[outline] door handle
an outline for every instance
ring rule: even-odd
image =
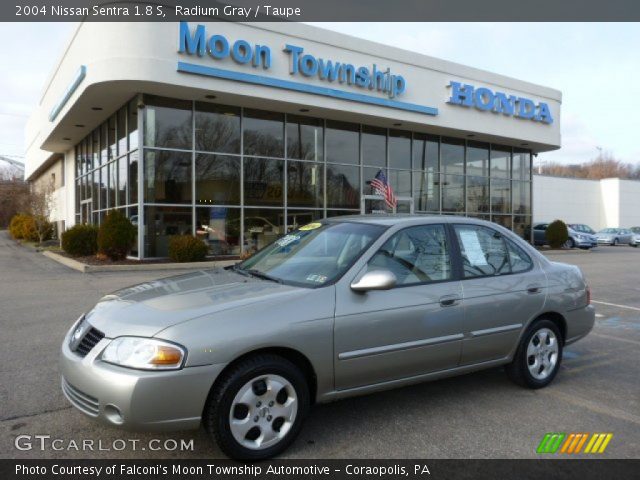
[[[457,295],[446,295],[441,297],[440,296],[439,302],[442,307],[445,307],[457,305],[460,302],[461,298]]]
[[[542,286],[538,284],[531,284],[526,287],[527,291],[527,293],[532,294],[536,294],[541,292]]]

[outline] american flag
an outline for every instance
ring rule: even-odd
[[[376,175],[373,180],[371,180],[370,184],[376,194],[379,195],[384,196],[387,206],[392,209],[396,207],[397,203],[396,197],[390,185],[389,184],[386,175],[381,168]]]

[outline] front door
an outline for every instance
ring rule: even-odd
[[[367,271],[384,269],[393,272],[397,279],[397,286],[391,290],[357,293],[345,288],[337,290],[334,338],[334,361],[336,389],[347,389],[410,377],[457,366],[461,352],[463,310],[461,302],[462,295],[461,282],[452,280],[451,239],[444,225],[431,224],[406,228],[394,234],[369,260],[364,269],[349,281],[358,278]]]

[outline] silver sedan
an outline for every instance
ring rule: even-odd
[[[633,233],[631,230],[623,228],[606,228],[597,232],[596,236],[598,244],[602,244],[616,246],[622,244],[631,244],[633,241]]]
[[[100,421],[130,429],[179,429],[205,427],[227,456],[255,460],[278,455],[296,438],[310,405],[504,365],[509,377],[518,384],[533,389],[547,386],[558,373],[564,347],[590,333],[595,315],[586,281],[577,267],[549,261],[515,234],[497,225],[479,220],[433,216],[358,216],[334,218],[308,224],[282,237],[243,262],[229,269],[201,271],[137,285],[106,296],[72,326],[63,342],[61,354],[62,389],[68,400],[80,411]]]

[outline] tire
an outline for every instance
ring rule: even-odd
[[[208,433],[226,455],[233,459],[254,461],[268,459],[281,453],[292,443],[300,431],[309,408],[309,388],[304,375],[299,368],[289,361],[279,356],[271,354],[259,354],[246,359],[224,372],[211,391],[203,413],[203,423]],[[260,437],[266,444],[260,445]],[[241,439],[242,433],[246,430],[245,437]],[[282,433],[282,428],[286,428],[286,432]]]
[[[565,247],[569,249],[571,249],[575,248],[575,241],[571,238],[569,238],[565,243]]]
[[[619,242],[618,238],[614,238],[613,243],[612,241],[612,246],[618,246]]]
[[[506,366],[506,373],[512,381],[521,386],[533,389],[543,388],[552,382],[558,372],[562,359],[563,345],[563,339],[559,330],[555,323],[547,319],[540,319],[533,322],[522,337],[512,362]],[[543,337],[543,333],[550,334],[547,338],[551,340],[555,337],[555,343],[550,345],[545,343],[546,354],[536,349],[534,337],[539,340]],[[554,366],[547,368],[542,359],[543,355],[547,355],[547,361]],[[538,375],[534,375],[532,371],[538,371]],[[537,362],[538,368],[534,367]],[[534,361],[531,366],[532,357]]]

